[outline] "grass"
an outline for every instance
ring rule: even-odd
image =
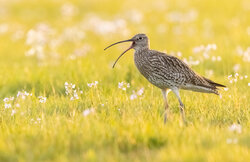
[[[247,161],[250,157],[250,107],[249,79],[250,75],[249,56],[250,29],[249,22],[250,17],[249,2],[245,0],[220,1],[212,0],[200,1],[196,0],[190,1],[175,0],[163,1],[116,1],[112,0],[98,1],[35,1],[24,0],[20,1],[0,1],[0,8],[0,117],[0,161],[178,161]],[[152,85],[139,74],[133,62],[133,55],[131,51],[119,61],[115,69],[111,69],[112,63],[129,44],[120,45],[104,52],[104,48],[115,41],[127,39],[140,32],[146,33],[150,37],[151,48],[177,55],[181,52],[180,59],[185,59],[190,63],[198,60],[199,64],[191,66],[195,71],[218,82],[228,86],[228,90],[221,90],[222,98],[215,95],[181,91],[181,96],[186,108],[187,126],[183,125],[181,121],[177,100],[171,91],[168,98],[170,106],[169,120],[165,126],[163,120],[163,101],[160,90]],[[211,49],[207,51],[208,58],[204,55],[205,51],[195,53],[193,49],[201,45],[207,46],[209,44],[216,44],[216,50]],[[131,85],[125,91],[118,88],[118,83],[122,81]],[[130,96],[138,92],[141,88],[145,88],[143,94],[131,101]],[[98,81],[96,86],[90,87],[86,84]],[[65,82],[68,82],[68,94],[65,93]],[[245,50],[245,57],[240,54],[239,49]],[[75,84],[75,88],[70,84]]]

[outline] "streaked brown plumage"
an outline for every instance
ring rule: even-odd
[[[182,89],[194,91],[206,93],[213,93],[218,95],[218,87],[224,87],[226,86],[213,82],[213,81],[201,76],[196,73],[185,63],[181,60],[174,56],[168,55],[164,53],[157,51],[149,49],[148,37],[144,34],[137,34],[132,38],[128,40],[118,42],[108,46],[105,50],[110,47],[116,44],[124,42],[133,41],[132,45],[125,51],[120,55],[113,66],[114,67],[119,58],[126,52],[131,49],[135,49],[134,57],[134,61],[137,68],[144,77],[151,83],[162,90],[163,95],[165,102],[165,115],[164,120],[166,123],[167,117],[168,106],[167,99],[167,95],[166,91],[170,89],[174,92],[180,104],[180,109],[183,121],[185,121],[184,105],[181,100],[179,93],[179,89]]]

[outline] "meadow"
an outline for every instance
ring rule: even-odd
[[[148,0],[140,1],[128,0],[124,1],[106,0],[74,0],[70,1],[62,0],[35,0],[0,0],[0,162],[25,161],[149,161],[217,161],[245,162],[250,160],[250,0],[187,0],[158,0],[152,1]],[[188,125],[183,125],[179,111],[178,102],[173,93],[169,93],[168,98],[170,109],[168,124],[163,124],[163,116],[164,112],[162,95],[160,90],[152,85],[140,75],[134,64],[132,50],[122,57],[115,69],[111,68],[115,60],[130,44],[124,43],[106,51],[102,50],[110,44],[120,40],[128,39],[138,33],[144,33],[149,36],[151,48],[176,56],[183,60],[200,74],[227,86],[220,90],[221,95],[205,94],[186,91],[180,91],[185,106]]]

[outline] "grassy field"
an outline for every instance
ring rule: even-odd
[[[0,139],[0,161],[133,161],[240,161],[245,162],[250,159],[250,0],[194,0],[190,1],[176,0],[137,1],[131,0],[122,1],[108,0],[99,1],[95,0],[68,1],[50,0],[37,1],[27,0],[0,0]],[[185,91],[181,91],[181,96],[186,108],[187,126],[182,124],[176,97],[170,91],[168,99],[170,106],[170,118],[165,126],[163,122],[163,99],[160,90],[152,85],[139,74],[133,62],[133,54],[132,50],[119,61],[115,69],[111,68],[118,55],[127,48],[130,44],[122,44],[106,51],[102,51],[106,46],[114,42],[130,38],[137,33],[146,33],[150,40],[151,48],[174,55],[184,60],[197,72],[217,82],[227,85],[226,89],[221,89],[221,96]]]

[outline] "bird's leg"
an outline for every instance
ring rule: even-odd
[[[181,100],[178,88],[173,88],[172,90],[178,99],[180,106],[180,111],[182,118],[183,121],[186,125],[186,121],[185,114],[184,105]]]
[[[167,115],[169,110],[168,101],[167,100],[168,90],[166,89],[162,89],[162,93],[164,100],[164,105],[165,109],[164,116],[164,123],[166,123],[167,119]]]

